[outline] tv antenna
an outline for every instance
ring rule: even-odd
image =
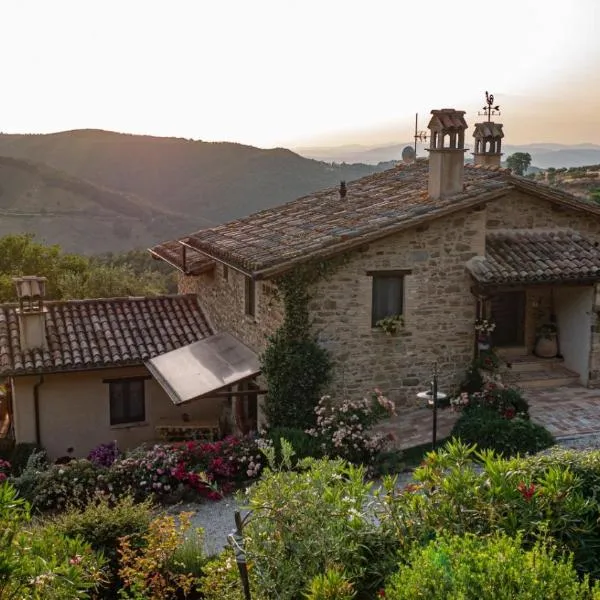
[[[500,105],[494,105],[494,94],[489,94],[487,90],[485,93],[486,101],[486,105],[482,109],[483,112],[478,112],[478,116],[487,116],[487,121],[490,122],[491,120],[491,116],[501,115],[500,109]]]
[[[417,141],[422,142],[426,142],[428,137],[427,131],[421,130],[418,129],[418,112],[415,115],[415,122],[414,145],[414,159],[416,159],[417,153]]]

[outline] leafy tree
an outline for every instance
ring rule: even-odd
[[[529,153],[517,152],[507,157],[507,165],[514,173],[518,175],[523,176],[531,164],[531,156]]]
[[[16,291],[13,278],[26,275],[35,275],[47,277],[47,287],[46,296],[51,299],[93,298],[138,295],[156,295],[176,291],[172,274],[165,275],[158,270],[150,270],[139,257],[130,264],[126,258],[122,260],[117,255],[105,260],[64,253],[58,245],[48,246],[36,241],[30,233],[0,237],[0,302],[16,301]]]

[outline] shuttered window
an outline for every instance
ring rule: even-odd
[[[250,277],[245,277],[245,314],[251,316],[255,317],[255,298],[256,294],[255,285],[255,281]]]
[[[110,411],[110,424],[114,425],[139,422],[145,421],[145,404],[144,379],[123,379],[109,381]]]
[[[372,288],[372,326],[375,327],[378,321],[387,317],[395,316],[403,314],[404,280],[404,275],[381,273],[375,273],[371,275],[373,279]]]

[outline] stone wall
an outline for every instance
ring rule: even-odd
[[[487,204],[487,226],[488,230],[501,229],[558,228],[569,228],[577,231],[600,242],[600,219],[589,214],[575,211],[571,209],[559,207],[547,201],[519,192],[514,191],[506,197]]]
[[[267,337],[279,327],[283,318],[283,309],[280,300],[275,297],[276,289],[274,283],[267,281],[256,281],[255,317],[245,314],[245,276],[236,270],[226,267],[218,262],[214,271],[197,276],[180,276],[178,288],[180,293],[193,293],[197,294],[209,320],[217,330],[230,332],[257,353],[262,352],[266,346]]]
[[[415,393],[429,388],[434,362],[438,364],[440,391],[450,392],[457,386],[473,356],[476,301],[470,290],[471,282],[464,264],[474,256],[483,254],[485,241],[485,209],[470,209],[370,244],[353,253],[348,262],[337,270],[329,280],[320,282],[311,306],[311,312],[320,341],[331,353],[335,365],[331,393],[335,395],[360,396],[377,386],[398,403],[415,402]],[[405,327],[399,335],[391,336],[371,326],[372,278],[367,271],[410,270],[412,274],[405,276],[404,303]]]

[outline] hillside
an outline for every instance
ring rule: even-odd
[[[87,254],[111,250],[119,251],[149,244],[168,232],[174,233],[185,225],[185,220],[172,213],[158,209],[137,197],[101,187],[46,166],[19,159],[0,156],[0,236],[12,233],[34,233],[38,239],[51,243],[59,243],[65,250]]]
[[[550,168],[544,171],[532,174],[532,178],[537,181],[541,181],[554,187],[557,187],[570,193],[583,197],[592,199],[600,203],[600,164],[595,164],[586,166],[558,169]]]
[[[122,134],[97,130],[78,130],[44,135],[0,134],[0,154],[45,164],[98,185],[135,196],[148,206],[178,214],[186,219],[187,225],[180,233],[243,216],[257,210],[280,204],[316,190],[336,185],[342,180],[352,180],[383,169],[384,165],[335,165],[305,158],[285,149],[263,149],[232,143],[212,143],[175,138],[165,138]],[[159,231],[155,242],[168,237],[168,233]]]

